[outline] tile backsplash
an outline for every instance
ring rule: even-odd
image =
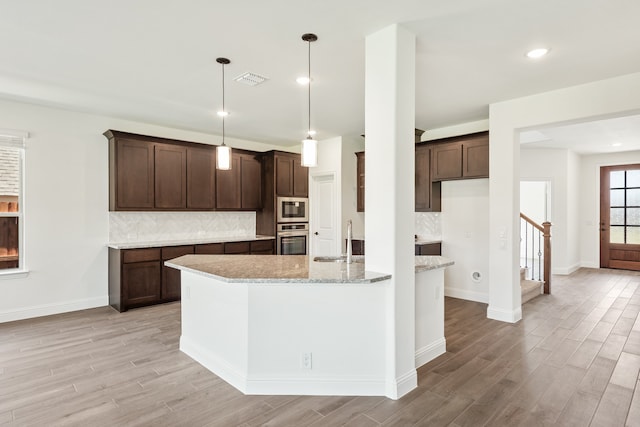
[[[256,236],[256,212],[109,212],[109,240],[113,243],[123,243],[145,241],[160,241],[233,237]]]
[[[431,213],[427,212],[415,212],[415,234],[420,238],[426,240],[442,240],[441,215],[440,211]]]

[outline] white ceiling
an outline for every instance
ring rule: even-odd
[[[207,0],[113,0],[106,2],[79,0],[0,0],[0,97],[109,115],[145,122],[216,134],[221,134],[221,120],[213,113],[221,107],[221,70],[214,58],[224,55],[232,61],[227,67],[226,105],[231,114],[226,121],[227,136],[284,145],[296,144],[306,133],[306,89],[295,82],[295,78],[306,73],[307,47],[300,37],[305,32],[317,33],[319,40],[312,45],[312,127],[318,130],[318,140],[340,135],[358,135],[364,132],[364,37],[393,23],[403,23],[417,34],[416,127],[427,130],[487,118],[490,103],[640,71],[640,1],[634,0],[319,0],[231,1]],[[261,86],[249,87],[230,80],[247,70],[270,78]],[[542,45],[552,48],[549,56],[534,62],[523,56],[527,50]]]

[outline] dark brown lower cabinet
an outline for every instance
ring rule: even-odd
[[[122,271],[122,278],[124,298],[124,304],[128,307],[143,305],[155,302],[160,299],[160,288],[158,278],[160,275],[160,261],[149,261],[143,262],[127,264],[123,264]]]
[[[252,241],[250,245],[250,254],[255,255],[274,255],[274,240],[270,239],[268,240]]]
[[[109,304],[121,312],[133,308],[179,300],[181,296],[181,280],[180,271],[163,265],[165,261],[189,254],[274,254],[274,239],[247,241],[164,247],[160,248],[121,249],[109,248]]]
[[[172,301],[180,299],[181,293],[181,287],[180,270],[165,266],[164,261],[172,259],[189,254],[194,254],[194,246],[181,246],[177,247],[166,247],[162,248],[162,259],[163,263],[162,268],[162,273],[161,298],[164,301]]]

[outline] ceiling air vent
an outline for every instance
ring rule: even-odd
[[[251,86],[255,86],[265,82],[268,78],[251,72],[247,72],[234,78],[235,81],[241,83]]]

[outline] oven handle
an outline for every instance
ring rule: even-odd
[[[298,232],[291,231],[293,232],[279,232],[277,233],[277,237],[287,237],[304,236],[308,236],[308,232],[304,232],[296,231]]]

